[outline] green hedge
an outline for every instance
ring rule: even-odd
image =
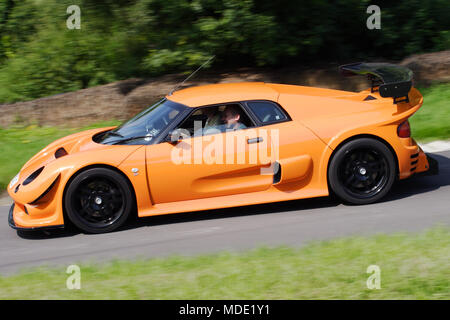
[[[450,49],[450,7],[447,0],[420,0],[398,1],[392,4],[378,3],[381,8],[381,30],[368,30],[366,26],[368,1],[352,0],[337,0],[332,3],[324,0],[291,1],[287,0],[101,0],[5,0],[0,3],[0,102],[23,100],[69,91],[131,77],[144,77],[165,73],[191,70],[212,55],[217,55],[214,64],[229,67],[263,65],[275,66],[328,61],[344,62],[372,58],[399,59],[410,54]],[[81,30],[68,30],[66,26],[66,7],[75,3],[81,7]]]

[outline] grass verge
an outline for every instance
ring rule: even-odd
[[[67,290],[66,285],[67,275],[64,268],[30,270],[14,276],[0,277],[0,299],[450,299],[450,228],[441,226],[416,234],[378,235],[366,238],[356,237],[313,243],[299,249],[285,247],[273,248],[263,248],[241,253],[225,253],[188,257],[175,256],[167,258],[132,261],[114,261],[107,264],[81,264],[81,290]],[[366,272],[369,265],[378,265],[381,270],[381,289],[368,290],[366,283],[369,276]]]
[[[412,134],[418,141],[425,142],[440,139],[450,139],[450,83],[445,84],[435,85],[428,88],[419,89],[424,97],[424,101],[423,105],[416,114],[413,115],[410,119]]]

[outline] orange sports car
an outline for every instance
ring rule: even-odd
[[[424,98],[412,85],[412,72],[408,69],[391,64],[357,63],[339,67],[345,75],[366,75],[372,83],[370,88],[358,93],[310,87],[256,82],[206,85],[175,91],[118,127],[89,130],[57,140],[31,158],[9,184],[8,191],[14,202],[10,210],[9,225],[17,229],[27,229],[62,227],[69,221],[83,231],[89,233],[109,232],[119,227],[134,213],[139,217],[248,205],[324,196],[334,193],[345,202],[353,204],[367,204],[377,201],[387,194],[396,179],[404,179],[421,172],[437,173],[437,162],[425,154],[412,138],[408,118],[421,107]]]

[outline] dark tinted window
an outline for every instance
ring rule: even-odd
[[[247,104],[253,112],[262,123],[266,123],[281,122],[287,120],[287,117],[283,111],[274,103],[263,101],[256,101],[252,102],[247,102]]]

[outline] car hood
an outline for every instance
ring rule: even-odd
[[[57,140],[50,144],[35,155],[23,166],[19,173],[10,183],[8,187],[8,191],[12,198],[21,203],[28,203],[41,194],[55,182],[59,176],[66,180],[76,171],[85,166],[100,164],[117,167],[131,154],[142,146],[140,145],[105,145],[94,142],[93,137],[97,134],[111,129],[112,127],[89,130],[74,134],[68,136]],[[60,157],[56,157],[56,151],[61,148],[65,148],[66,154]],[[26,183],[27,178],[32,180]]]
[[[100,148],[103,146],[94,142],[92,138],[95,134],[112,129],[113,127],[104,128],[94,129],[84,131],[67,136],[56,140],[44,148],[36,154],[28,161],[24,165],[20,171],[28,171],[29,167],[43,166],[55,159],[55,152],[60,148],[64,148],[67,153],[71,154],[82,151],[91,149]]]

